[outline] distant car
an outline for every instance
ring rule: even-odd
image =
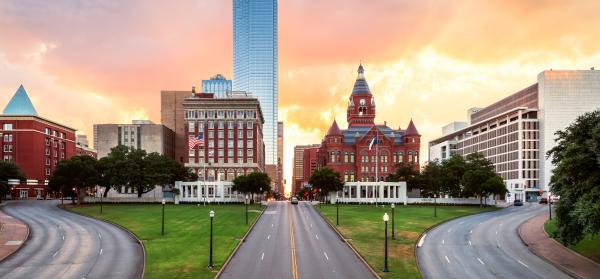
[[[546,198],[540,198],[539,203],[540,204],[547,204],[548,203],[548,199]]]
[[[516,199],[513,204],[515,206],[523,206],[523,204],[522,200]]]
[[[298,204],[298,199],[296,197],[292,197],[291,200],[291,204]]]

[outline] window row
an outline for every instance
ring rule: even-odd
[[[185,115],[185,119],[196,119],[215,118],[224,119],[222,118],[233,119],[252,119],[256,117],[256,112],[252,110],[235,110],[237,111],[229,110],[207,110],[209,111],[201,110],[186,110]]]
[[[215,129],[215,123],[219,130],[221,130],[225,129],[225,125],[227,125],[227,129],[229,130],[233,130],[235,125],[235,122],[231,121],[226,122],[222,121],[217,121],[216,123],[213,121],[208,121],[206,127],[209,129]],[[244,122],[240,121],[237,124],[238,131],[244,128],[245,127],[248,129],[253,129],[254,123],[253,121]],[[188,121],[188,132],[195,132],[196,128],[196,122],[194,121]],[[197,124],[199,131],[202,131],[202,128],[205,127],[204,122],[198,122]]]

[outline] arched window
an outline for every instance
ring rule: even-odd
[[[228,169],[227,174],[227,181],[233,181],[234,177],[235,177],[234,172],[234,170],[232,169]]]
[[[209,169],[208,172],[208,181],[214,181],[215,179],[215,170],[213,169]]]

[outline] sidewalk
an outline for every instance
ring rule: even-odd
[[[596,278],[600,272],[600,265],[581,255],[567,248],[548,236],[544,230],[543,226],[549,215],[545,213],[536,216],[523,223],[518,229],[519,235],[523,241],[533,253],[549,262],[570,275],[580,278]]]
[[[15,252],[24,244],[27,239],[29,234],[29,230],[27,225],[16,219],[3,213],[0,206],[0,262]]]

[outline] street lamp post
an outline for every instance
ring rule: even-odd
[[[392,239],[395,239],[395,204],[393,203],[391,204],[392,214]]]
[[[437,202],[436,198],[437,198],[436,194],[434,194],[434,217],[437,217]]]
[[[262,198],[263,192],[262,191],[262,187],[259,188],[260,194],[259,199],[259,203],[262,202]]]
[[[339,226],[339,204],[337,196],[336,199],[336,225]]]
[[[104,213],[103,212],[103,195],[104,194],[100,193],[100,214]]]
[[[165,210],[165,199],[162,199],[162,219],[161,223],[162,221],[161,232],[161,236],[164,236],[164,226]]]
[[[208,268],[210,269],[214,268],[213,261],[213,225],[214,211],[211,210],[209,213],[210,219],[210,255]]]
[[[387,234],[388,236],[387,230],[388,232],[387,228],[389,217],[387,213],[388,212],[386,212],[383,217],[383,220],[385,224],[385,255],[384,268],[383,272],[388,272],[388,247]]]
[[[248,210],[249,196],[247,193],[245,196],[245,217],[246,225],[248,225]]]
[[[549,220],[552,220],[551,203],[552,202],[551,200],[551,195],[548,195],[548,204],[549,216]]]

